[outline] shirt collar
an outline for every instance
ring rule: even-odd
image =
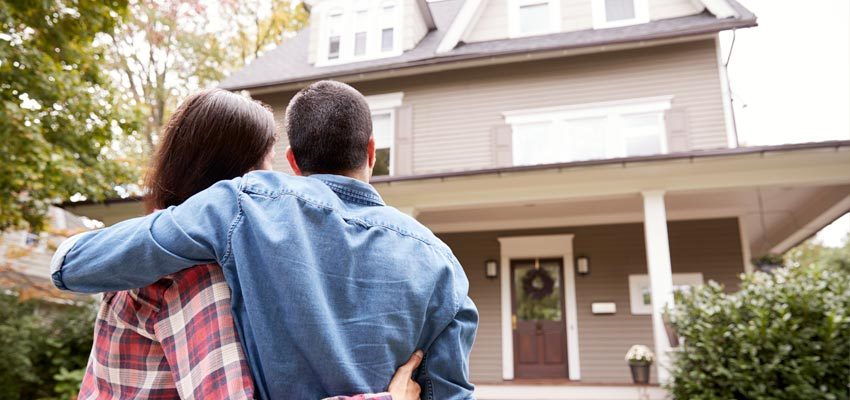
[[[339,196],[370,205],[377,205],[382,206],[386,204],[372,185],[353,178],[339,175],[327,174],[315,174],[308,177],[320,180]]]

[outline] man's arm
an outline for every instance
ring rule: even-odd
[[[475,388],[469,380],[469,356],[478,326],[478,311],[469,296],[469,282],[463,268],[452,255],[451,260],[453,295],[456,300],[452,319],[446,327],[428,348],[418,376],[416,380],[422,388],[422,398],[426,400],[436,399],[441,400],[472,399]]]
[[[51,264],[51,271],[54,284],[61,289],[84,293],[92,293],[140,288],[154,282],[163,277],[194,265],[213,262],[223,263],[229,256],[229,236],[239,217],[239,198],[241,178],[220,182],[206,190],[197,194],[182,204],[144,217],[128,220],[108,228],[75,236],[58,249]]]

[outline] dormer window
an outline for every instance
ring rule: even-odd
[[[321,29],[323,41],[327,44],[321,49],[317,62],[318,66],[367,60],[400,55],[402,51],[398,36],[401,32],[401,16],[399,0],[369,0],[349,1],[332,1],[321,3],[323,9],[315,11],[324,13],[323,25]]]
[[[508,0],[509,12],[510,37],[518,37],[552,33],[560,31],[560,0]]]
[[[649,22],[649,16],[647,0],[593,0],[593,12],[594,28],[598,29],[631,25]]]

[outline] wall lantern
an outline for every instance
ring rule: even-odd
[[[576,273],[580,275],[589,275],[589,257],[585,256],[580,256],[576,258]]]
[[[485,274],[488,279],[496,279],[498,276],[498,261],[491,259],[485,262]]]

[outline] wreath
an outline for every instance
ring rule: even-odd
[[[549,272],[543,269],[535,269],[527,272],[522,281],[523,291],[530,297],[536,300],[540,300],[552,294],[554,287],[554,280]]]

